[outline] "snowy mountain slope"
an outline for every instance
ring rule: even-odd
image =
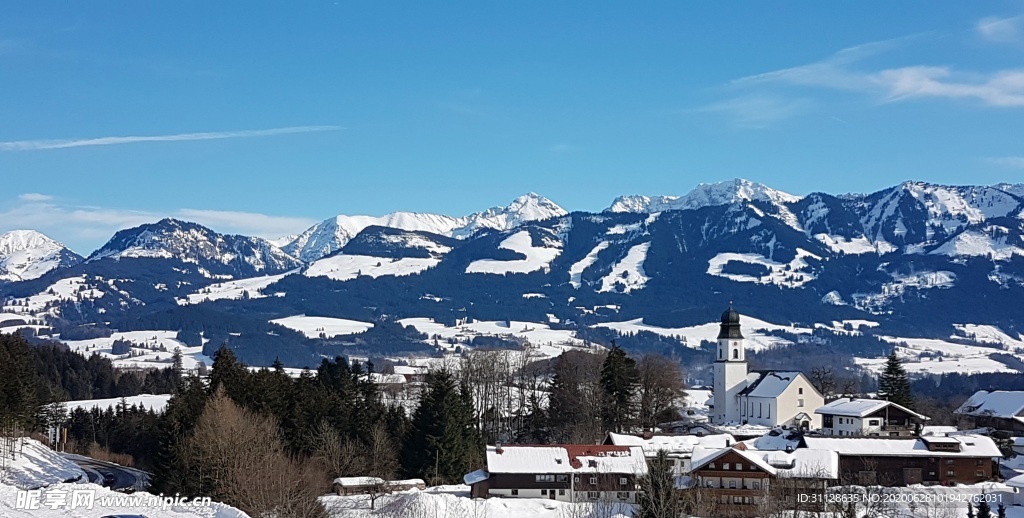
[[[681,210],[754,201],[766,202],[777,205],[793,204],[801,198],[771,188],[762,184],[742,179],[734,180],[708,184],[701,183],[685,196],[623,196],[615,199],[611,206],[604,211],[611,212],[651,213],[669,210]]]
[[[60,243],[38,232],[30,230],[15,230],[0,234],[0,281],[17,281],[35,279],[55,269],[71,267],[81,262],[82,258]]]
[[[463,239],[485,229],[503,231],[515,228],[525,223],[565,215],[566,211],[550,200],[534,193],[529,193],[515,199],[511,204],[505,207],[495,207],[460,218],[435,214],[396,212],[381,217],[340,215],[326,220],[308,229],[283,248],[286,252],[306,262],[311,262],[328,255],[341,248],[367,227],[376,226],[403,230],[424,232]]]
[[[369,226],[376,226],[412,231],[420,231],[449,236],[453,230],[465,224],[463,220],[448,216],[407,212],[396,212],[381,217],[340,215],[323,221],[306,230],[283,248],[284,251],[306,262],[311,262],[326,256],[342,248],[353,238]]]
[[[262,273],[270,274],[283,272],[301,266],[300,262],[266,240],[254,237],[220,234],[198,224],[172,219],[165,219],[158,222],[117,232],[111,240],[88,257],[87,263],[108,259],[116,260],[146,258],[172,259],[205,267],[215,274],[239,276]]]
[[[552,236],[541,236],[538,244],[529,231],[523,230],[510,235],[499,244],[499,249],[513,252],[517,257],[513,259],[480,259],[472,262],[466,267],[465,274],[478,273],[503,275],[511,273],[527,273],[539,270],[549,271],[551,262],[561,254],[562,250],[560,242]]]

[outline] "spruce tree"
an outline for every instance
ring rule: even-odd
[[[906,372],[894,349],[888,357],[885,367],[878,380],[880,397],[889,401],[908,408],[913,408],[914,404],[908,377]]]
[[[472,401],[467,387],[458,385],[451,371],[443,370],[432,374],[427,387],[413,416],[410,432],[403,446],[401,457],[402,466],[408,476],[429,479],[437,483],[453,483],[459,481],[464,474],[472,470],[482,456],[482,441],[474,422]]]
[[[640,488],[637,499],[638,504],[635,518],[678,518],[682,512],[681,502],[675,488],[675,480],[673,474],[673,465],[664,450],[660,450],[655,458],[650,461],[647,474],[640,478],[639,482]]]
[[[635,400],[639,379],[639,373],[634,359],[630,358],[613,340],[611,349],[603,364],[601,372],[601,383],[604,393],[605,399],[602,411],[602,420],[607,431],[622,433],[634,423],[637,410]]]
[[[992,518],[991,507],[983,493],[982,496],[976,507],[976,518]]]
[[[997,507],[997,518],[1006,518],[1006,509],[1005,505],[1001,502],[1000,502]]]

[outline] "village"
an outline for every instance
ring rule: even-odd
[[[491,444],[486,447],[486,464],[464,476],[469,498],[588,504],[592,516],[614,516],[618,513],[639,515],[657,499],[671,498],[678,514],[703,517],[808,516],[861,516],[907,508],[910,516],[967,516],[968,511],[988,509],[992,516],[1004,516],[1007,508],[1024,505],[1024,391],[978,391],[956,410],[957,426],[930,425],[930,418],[884,397],[841,396],[826,400],[804,372],[748,369],[739,313],[731,307],[722,315],[715,356],[713,389],[687,389],[677,420],[643,431],[608,432],[600,444]],[[349,477],[335,480],[334,491],[343,496],[371,495],[374,500],[412,489],[427,489],[423,480],[387,481],[371,477]],[[670,496],[644,493],[658,491],[658,480],[670,480]],[[415,375],[408,367],[388,376]]]

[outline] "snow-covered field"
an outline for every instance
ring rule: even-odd
[[[311,264],[304,273],[307,277],[326,277],[334,280],[345,281],[353,279],[361,275],[375,278],[383,276],[404,276],[418,274],[437,265],[441,260],[432,258],[387,258],[359,255],[336,255],[321,259]]]
[[[224,299],[237,300],[241,299],[247,294],[249,298],[262,298],[269,295],[262,292],[266,287],[295,272],[295,271],[282,274],[235,280],[211,285],[197,292],[188,295],[183,299],[177,297],[176,301],[179,305],[194,304]],[[273,293],[272,295],[280,296],[284,294]]]
[[[592,504],[560,502],[546,499],[507,498],[469,499],[469,485],[434,486],[423,491],[415,490],[387,496],[376,501],[377,513],[372,512],[367,496],[325,496],[320,499],[333,518],[370,518],[376,516],[386,516],[396,518],[566,518],[627,518],[632,516],[632,506],[627,504],[611,503]]]
[[[507,260],[484,259],[472,261],[466,268],[466,273],[483,273],[492,274],[527,273],[543,269],[546,272],[550,267],[550,263],[561,254],[560,242],[554,241],[546,244],[551,246],[534,247],[532,235],[527,231],[520,231],[510,236],[501,242],[499,248],[511,250],[525,255],[525,259]]]
[[[150,409],[156,412],[161,412],[166,407],[167,403],[172,396],[169,394],[158,395],[144,394],[142,395],[125,397],[123,400],[129,407],[134,406],[140,406],[146,409]],[[93,408],[97,408],[104,410],[110,407],[116,407],[122,404],[122,398],[108,398],[104,399],[66,401],[67,410],[70,412],[78,408],[82,408],[86,410]]]
[[[427,318],[407,318],[397,321],[404,326],[412,326],[419,331],[432,337],[436,336],[443,340],[454,339],[463,344],[469,343],[475,336],[508,336],[522,339],[531,345],[533,353],[542,357],[556,357],[566,350],[583,346],[584,342],[576,337],[572,330],[555,330],[550,328],[548,324],[517,321],[478,321],[450,327]]]
[[[816,275],[805,270],[808,266],[805,258],[810,257],[816,259],[821,258],[802,249],[797,249],[796,257],[788,263],[780,263],[758,254],[748,253],[720,253],[710,259],[707,274],[722,277],[739,282],[746,282],[775,285],[794,288],[799,287],[815,279]],[[768,274],[758,277],[745,274],[739,274],[723,273],[724,266],[731,261],[740,262],[755,265],[761,265],[768,270]]]
[[[903,361],[904,368],[910,373],[940,374],[953,373],[1017,372],[1004,364],[990,358],[990,354],[1001,351],[988,347],[960,344],[937,339],[907,338],[880,336],[882,339],[897,345],[896,350],[897,354]],[[875,373],[882,372],[886,358],[855,358],[856,364]]]
[[[600,323],[595,327],[603,327],[615,330],[621,333],[634,333],[640,331],[646,331],[672,338],[681,337],[686,345],[697,349],[703,339],[715,343],[720,329],[720,323],[715,322],[694,326],[678,328],[665,328],[645,324],[642,319],[634,319],[629,321]],[[791,345],[791,341],[757,332],[761,330],[773,331],[781,330],[797,334],[812,334],[812,329],[800,327],[775,324],[745,315],[741,317],[741,322],[746,339],[745,343],[748,351],[761,350],[769,347]]]
[[[1018,334],[1016,338],[1005,332],[996,326],[988,325],[966,324],[953,324],[957,332],[950,338],[966,338],[981,343],[994,344],[1011,351],[1024,348],[1024,337]]]
[[[84,276],[66,278],[55,282],[38,294],[23,298],[14,299],[13,304],[3,306],[0,311],[36,315],[44,312],[47,306],[61,301],[97,299],[103,297],[104,293],[89,286]]]
[[[840,236],[835,236],[828,234],[822,233],[812,236],[816,239],[823,243],[833,251],[848,254],[856,255],[868,253],[878,253],[881,251],[864,236],[860,236],[850,239]]]
[[[212,359],[202,354],[202,346],[190,347],[176,339],[177,331],[155,330],[139,331],[117,332],[110,337],[75,341],[62,340],[70,349],[87,357],[93,354],[99,354],[112,360],[115,367],[170,367],[172,360],[172,355],[176,347],[181,349],[183,369],[196,369],[200,361],[208,366],[212,366]],[[112,354],[113,343],[118,340],[126,340],[133,343],[131,356]]]
[[[302,315],[297,315],[269,321],[297,331],[310,338],[317,338],[322,334],[329,338],[334,336],[361,333],[373,327],[375,324],[359,321],[329,317],[313,317]]]
[[[632,246],[624,258],[614,265],[610,273],[601,279],[601,286],[598,292],[621,291],[626,293],[644,288],[649,279],[643,268],[643,264],[650,246],[650,242]]]

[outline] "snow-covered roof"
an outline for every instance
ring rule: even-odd
[[[384,484],[384,480],[377,477],[341,477],[334,479],[333,484],[345,487],[355,487],[375,485],[380,484]]]
[[[1024,423],[1024,391],[989,391],[981,390],[974,394],[954,412],[958,414],[977,416],[990,416],[1008,418],[1016,418]]]
[[[889,401],[874,399],[842,398],[831,402],[815,410],[817,414],[857,417],[863,418],[889,406],[896,408],[925,421],[928,418],[905,407]]]
[[[1013,440],[1013,446],[1017,447],[1021,447],[1024,446],[1024,437],[1014,437]]]
[[[751,452],[730,447],[728,448],[706,448],[698,446],[693,449],[693,455],[691,461],[691,473],[706,466],[710,463],[730,452],[734,452],[753,464],[759,467],[770,474],[776,474],[776,469],[761,457]]]
[[[392,371],[396,374],[403,375],[419,375],[426,374],[428,369],[426,367],[418,366],[394,366]]]
[[[643,474],[648,470],[642,447],[636,446],[589,445],[552,445],[544,446],[522,445],[487,446],[487,471],[491,473],[536,473],[543,474],[566,473],[618,473]]]
[[[490,475],[488,471],[484,469],[480,469],[464,475],[463,480],[466,485],[472,485],[483,481],[488,479]]]
[[[791,452],[781,451],[769,451],[747,450],[750,454],[759,456],[769,464],[777,469],[777,474],[781,476],[789,476],[797,478],[827,479],[832,480],[839,479],[839,456],[837,452],[830,450],[799,448]]]
[[[747,440],[743,442],[748,449],[765,450],[784,450],[788,448],[794,449],[799,447],[802,434],[781,428],[777,428],[759,437]]]
[[[646,456],[653,457],[660,451],[664,451],[669,455],[689,455],[697,445],[707,448],[723,448],[733,445],[737,442],[731,434],[716,434],[700,436],[692,435],[669,435],[653,436],[648,439],[632,435],[609,433],[608,438],[612,444],[623,446],[640,446]]]
[[[781,396],[794,380],[803,374],[798,371],[754,371],[747,374],[747,379],[748,385],[740,394],[752,397],[775,398]]]
[[[1018,488],[1024,488],[1024,475],[1019,475],[1009,479],[1004,482],[1008,486]]]
[[[945,435],[959,431],[957,427],[953,426],[934,425],[932,426],[924,426],[921,432],[921,436],[934,436]]]
[[[1002,457],[1000,450],[990,437],[977,435],[960,435],[948,438],[960,442],[960,451],[935,451],[929,450],[925,441],[934,439],[867,438],[861,437],[840,438],[826,437],[804,437],[803,441],[807,448],[833,450],[842,455],[889,456],[967,457],[988,457],[995,458]],[[947,438],[935,437],[943,440]]]

